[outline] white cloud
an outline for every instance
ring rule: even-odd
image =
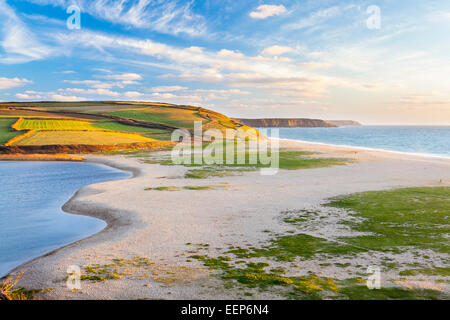
[[[22,86],[26,84],[31,83],[31,81],[26,79],[14,78],[7,78],[4,77],[0,78],[0,89],[8,89],[10,88]]]
[[[172,92],[184,90],[188,89],[187,87],[179,86],[160,86],[156,87],[152,87],[150,90],[150,91],[155,92]]]
[[[289,52],[293,50],[291,47],[283,46],[279,46],[275,45],[264,49],[262,53],[265,55],[276,56],[281,55],[285,53]]]
[[[37,100],[42,99],[42,96],[38,95],[32,95],[25,93],[19,93],[15,95],[16,97],[17,98],[23,100]]]
[[[87,100],[86,98],[75,96],[69,96],[57,94],[53,94],[52,96],[51,94],[51,99],[55,101],[64,101],[68,102],[79,101],[83,101]]]
[[[114,24],[118,24],[130,27],[154,30],[161,33],[178,35],[179,34],[187,34],[191,36],[199,36],[207,34],[206,22],[204,17],[193,12],[191,1],[168,0],[164,1],[140,0],[131,1],[117,0],[77,0],[75,3],[80,6],[83,12],[87,13],[99,19],[105,20]],[[44,5],[55,5],[67,8],[74,3],[74,0],[27,0],[31,2]]]
[[[311,69],[328,68],[332,66],[332,64],[331,63],[321,62],[305,62],[307,63],[302,63],[301,66],[307,68]]]
[[[122,87],[126,85],[130,85],[135,84],[139,81],[142,80],[142,76],[138,74],[134,73],[123,73],[121,74],[117,74],[105,76],[106,79],[116,80],[121,82],[114,84],[117,86]]]
[[[241,53],[236,51],[225,49],[223,49],[219,51],[218,50],[217,54],[219,57],[232,58],[244,58],[244,55]]]
[[[177,96],[171,93],[161,93],[155,92],[157,93],[153,93],[152,96],[159,99],[172,99],[177,97]]]
[[[111,75],[103,76],[102,77],[109,80],[116,80],[109,82],[110,81],[90,80],[64,80],[64,82],[75,84],[79,84],[87,86],[92,88],[103,89],[110,89],[116,87],[122,88],[127,85],[135,84],[139,81],[142,80],[142,76],[138,74],[134,73],[122,73],[120,74],[115,74]]]
[[[78,94],[97,95],[101,96],[116,97],[120,96],[120,93],[107,89],[100,88],[94,89],[89,89],[71,88],[67,88],[65,89],[59,89],[59,91],[64,92]]]
[[[117,80],[125,82],[130,81],[135,81],[142,80],[142,76],[138,74],[134,73],[121,73],[123,74],[118,74],[105,76],[105,78],[110,79]]]
[[[23,63],[35,60],[39,60],[47,57],[51,55],[52,51],[50,48],[40,43],[35,36],[19,18],[11,7],[7,4],[5,0],[0,0],[0,26],[2,37],[0,44],[6,54],[4,56],[0,56],[0,63],[10,64]]]
[[[129,91],[124,93],[125,97],[130,98],[137,98],[143,95],[142,93],[135,91]]]
[[[286,12],[288,10],[282,5],[259,5],[255,11],[250,12],[249,16],[255,19],[265,19],[269,17],[274,16],[280,15]]]
[[[302,19],[295,23],[290,24],[286,26],[287,29],[291,29],[295,30],[302,29],[314,26],[322,22],[323,21],[333,17],[335,17],[341,14],[343,9],[337,6],[334,6],[329,8],[317,11],[312,13],[309,17]]]

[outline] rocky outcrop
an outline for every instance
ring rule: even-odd
[[[283,128],[291,128],[302,127],[306,128],[321,127],[336,127],[338,126],[330,122],[318,119],[294,118],[276,118],[254,119],[245,119],[239,118],[234,120],[236,120],[245,125],[258,128],[268,127]]]

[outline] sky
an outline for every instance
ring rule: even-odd
[[[301,117],[333,120],[350,119],[367,124],[450,125],[450,0],[339,0],[256,1],[218,0],[187,1],[175,0],[0,0],[0,101],[54,101],[117,100],[150,101],[201,106],[235,117],[250,118],[277,117]]]

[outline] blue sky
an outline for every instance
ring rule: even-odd
[[[328,0],[267,1],[206,0],[202,1],[143,0],[0,0],[0,101],[28,101],[51,100],[66,101],[89,100],[116,100],[157,101],[202,106],[236,117],[304,117],[330,119],[355,119],[367,124],[450,124],[450,2],[427,0],[334,1]],[[66,21],[70,17],[66,9],[74,3],[81,9],[81,29],[68,29]],[[378,20],[376,10],[380,12]]]

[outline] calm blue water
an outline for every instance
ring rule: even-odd
[[[81,239],[102,230],[106,225],[104,221],[90,217],[68,214],[64,213],[61,209],[62,205],[69,200],[76,191],[85,185],[130,177],[129,173],[101,165],[86,163],[56,162],[0,162],[0,277],[22,263],[62,246]]]
[[[399,152],[425,154],[450,157],[450,126],[365,126],[357,127],[347,126],[349,127],[329,128],[280,128],[280,138],[322,143],[386,150]]]

